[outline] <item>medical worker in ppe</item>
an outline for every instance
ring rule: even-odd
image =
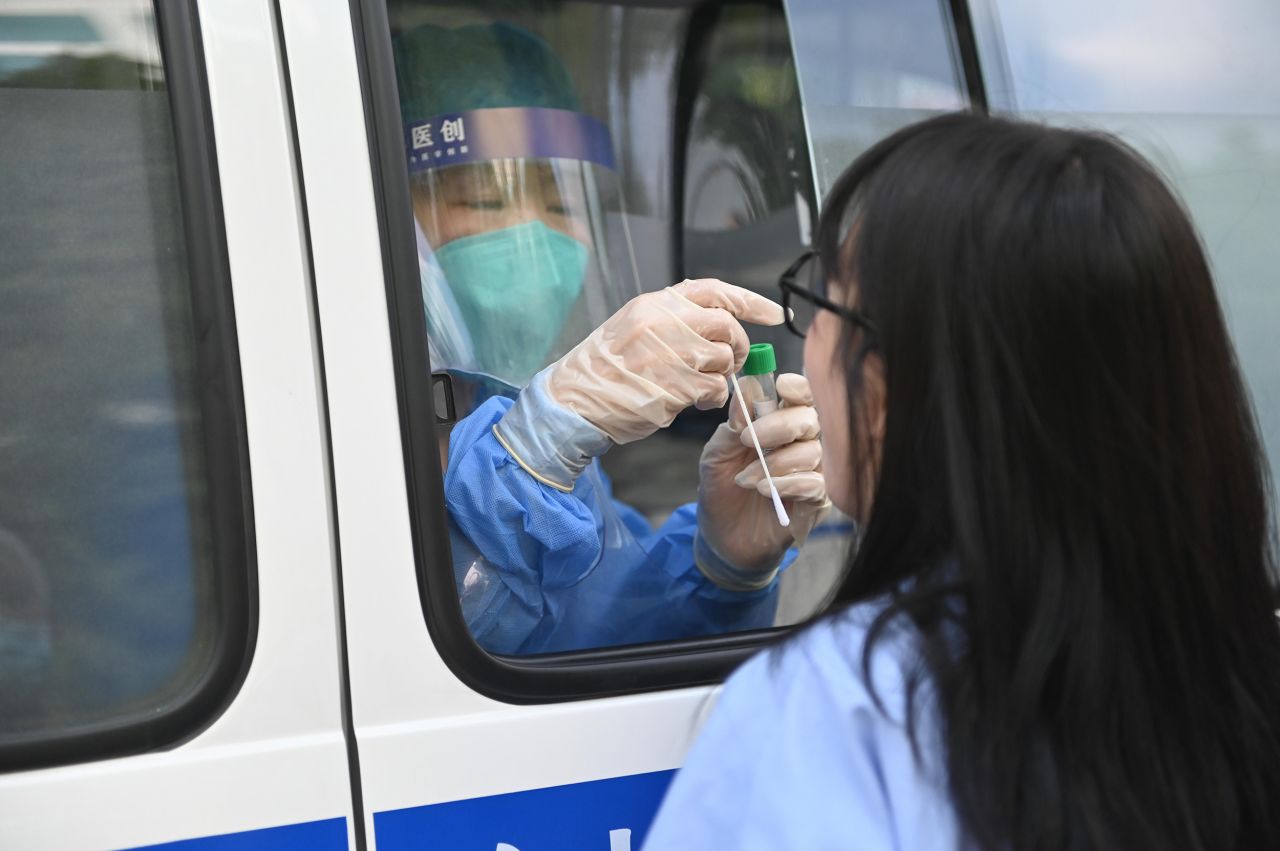
[[[615,501],[597,459],[612,446],[639,440],[670,424],[685,407],[719,408],[730,398],[726,377],[741,367],[749,344],[741,323],[781,324],[782,308],[761,296],[716,280],[688,281],[640,296],[634,266],[609,133],[603,124],[582,111],[566,69],[544,41],[519,27],[500,23],[448,29],[424,24],[395,38],[395,56],[433,369],[450,372],[462,416],[449,433],[445,484],[455,575],[465,618],[479,644],[496,653],[537,653],[677,638],[770,626],[776,606],[779,568],[826,511],[817,420],[806,380],[797,375],[779,376],[780,409],[757,420],[757,430],[792,522],[784,529],[777,521],[739,410],[718,429],[702,453],[698,502],[681,507],[656,531],[634,509]]]

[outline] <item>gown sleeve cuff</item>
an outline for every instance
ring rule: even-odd
[[[545,388],[546,370],[542,370],[519,394],[514,404],[493,427],[493,432],[498,441],[518,464],[538,481],[563,492],[571,492],[578,477],[594,458],[604,454],[614,443],[608,435],[576,413],[554,401]]]
[[[700,533],[695,533],[693,545],[693,553],[696,566],[705,577],[721,589],[738,592],[754,592],[768,587],[779,573],[778,566],[764,572],[756,571],[745,571],[736,567],[723,558]]]

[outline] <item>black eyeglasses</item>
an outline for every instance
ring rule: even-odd
[[[819,264],[817,251],[811,250],[805,253],[780,276],[779,282],[787,326],[793,333],[804,338],[818,308],[827,310],[860,327],[869,334],[875,334],[875,327],[863,313],[837,304],[828,299],[821,293],[825,288],[825,279]]]

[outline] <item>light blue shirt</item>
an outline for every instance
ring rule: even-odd
[[[884,711],[876,706],[863,673],[862,654],[866,630],[879,607],[862,604],[799,633],[784,644],[756,655],[730,677],[712,714],[668,792],[644,845],[644,851],[732,849],[739,851],[835,851],[955,851],[959,846],[954,815],[947,798],[943,768],[927,685],[917,693],[923,709],[917,732],[923,763],[916,762],[905,724],[905,678],[917,663],[906,630],[891,631],[875,646],[870,672]]]

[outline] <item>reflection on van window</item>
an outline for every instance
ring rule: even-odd
[[[863,151],[898,128],[941,111],[962,108],[967,102],[945,5],[934,0],[786,0],[813,150],[818,187],[823,196],[837,176]]]
[[[736,4],[701,48],[714,58],[691,91],[681,65],[694,17],[688,8],[578,3],[405,3],[389,8],[432,368],[451,372],[461,418],[448,437],[445,483],[454,576],[468,626],[481,645],[493,652],[527,654],[673,639],[773,626],[780,611],[779,568],[797,570],[793,533],[803,540],[824,513],[819,474],[817,493],[793,497],[794,530],[778,527],[768,498],[734,485],[731,494],[767,511],[768,524],[755,524],[725,501],[699,498],[699,455],[727,410],[669,420],[693,401],[671,402],[687,390],[636,376],[622,357],[608,362],[605,345],[582,359],[584,374],[613,376],[574,403],[553,395],[551,374],[535,375],[583,342],[636,332],[648,318],[618,312],[641,292],[673,300],[654,310],[655,321],[698,306],[655,292],[721,261],[731,240],[748,227],[757,263],[724,271],[742,285],[749,314],[780,324],[775,277],[800,251],[813,210],[812,181],[784,15],[776,3]],[[686,160],[685,184],[675,187],[676,157]],[[780,371],[799,371],[799,357],[778,364]],[[654,359],[674,350],[665,342],[650,349]]]
[[[0,85],[27,88],[157,89],[163,87],[162,63],[150,4],[132,0],[100,0],[94,3],[70,4],[52,3],[47,0],[21,0],[0,5]]]
[[[1157,165],[1182,196],[1204,240],[1253,400],[1275,480],[1280,481],[1280,352],[1275,331],[1280,325],[1280,242],[1274,237],[1280,216],[1280,54],[1280,6],[1270,0],[1226,0],[1208,5],[1187,0],[1165,2],[1088,0],[1072,4],[1000,1],[977,29],[986,35],[980,44],[984,66],[1005,70],[1003,84],[993,89],[993,105],[1056,123],[1094,127],[1117,133]]]
[[[111,723],[161,705],[198,680],[213,645],[209,624],[215,621],[198,407],[193,394],[192,326],[172,127],[149,2],[6,3],[0,18],[0,311],[0,744]]]
[[[984,63],[1006,68],[1008,79],[990,92],[995,103],[1028,111],[1079,111],[1112,113],[1276,115],[1280,110],[1280,49],[1280,5],[1268,0],[1222,0],[1211,4],[1190,0],[1124,0],[1118,3],[1089,0],[1068,5],[1040,0],[995,3],[988,31],[1000,40],[984,44]]]
[[[21,15],[9,12],[0,14],[0,37],[9,42],[81,44],[101,42],[101,36],[86,16],[80,15],[61,14],[51,15]]]

